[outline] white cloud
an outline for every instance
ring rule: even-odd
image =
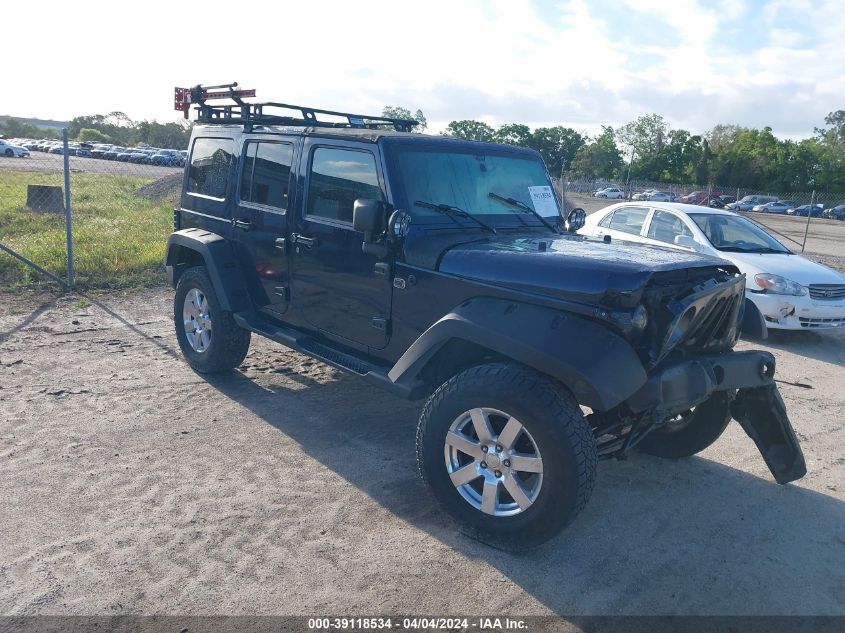
[[[830,0],[807,5],[803,0],[773,0],[760,8],[741,0],[656,0],[532,2],[528,0],[431,1],[415,5],[384,0],[354,4],[313,0],[308,3],[250,3],[248,10],[219,0],[199,4],[152,1],[134,5],[130,15],[112,4],[14,3],[6,8],[6,24],[38,23],[38,29],[9,28],[5,50],[14,52],[4,69],[4,86],[0,95],[0,114],[62,118],[121,109],[134,118],[174,118],[170,105],[173,86],[238,80],[243,86],[256,87],[260,98],[355,111],[378,112],[385,103],[423,109],[435,131],[452,119],[477,118],[492,124],[523,122],[533,125],[563,123],[595,133],[601,124],[620,125],[643,113],[658,112],[677,125],[701,132],[720,121],[771,127],[787,135],[809,134],[827,112],[844,107],[845,57],[841,53],[841,2]]]

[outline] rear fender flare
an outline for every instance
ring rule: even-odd
[[[466,302],[429,327],[408,349],[389,372],[389,377],[394,383],[413,384],[420,376],[427,364],[445,344],[454,339],[468,341],[549,375],[563,383],[580,403],[598,411],[608,410],[625,400],[646,383],[647,375],[637,354],[627,341],[607,327],[585,318],[550,308],[491,298],[476,298]]]
[[[222,308],[230,312],[242,312],[248,310],[250,306],[244,278],[233,249],[225,238],[217,234],[197,228],[191,228],[173,232],[168,239],[165,257],[165,263],[170,284],[175,287],[186,262],[195,261],[197,254],[207,270]]]

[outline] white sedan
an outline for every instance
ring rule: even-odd
[[[767,328],[797,330],[845,326],[845,275],[794,253],[749,219],[728,211],[676,203],[644,204],[622,203],[609,206],[588,216],[581,234],[694,251],[728,260],[746,275],[746,323],[759,323],[759,333],[765,336]]]
[[[0,155],[11,157],[29,157],[30,155],[29,149],[13,144],[6,140],[0,138]]]
[[[607,187],[602,189],[595,192],[593,196],[598,198],[617,199],[625,199],[625,194],[623,190],[619,188],[615,187]]]

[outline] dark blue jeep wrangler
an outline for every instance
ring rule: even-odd
[[[775,358],[763,351],[734,352],[743,308],[744,279],[730,263],[690,253],[583,238],[573,233],[584,220],[580,208],[565,216],[540,155],[528,149],[410,133],[413,121],[368,117],[275,104],[207,105],[198,86],[194,98],[202,125],[194,129],[181,200],[165,256],[169,281],[175,288],[174,318],[177,339],[188,363],[200,373],[230,370],[243,362],[253,331],[409,399],[426,399],[417,431],[417,459],[422,475],[445,510],[486,541],[524,548],[551,538],[577,515],[591,495],[598,459],[624,456],[630,448],[670,459],[693,455],[715,442],[733,416],[754,440],[779,484],[805,475],[804,459],[774,381]]]

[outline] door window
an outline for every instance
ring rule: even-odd
[[[357,198],[383,199],[379,185],[374,156],[370,152],[344,149],[317,147],[313,154],[309,184],[307,207],[307,214],[324,218],[351,223],[354,203]]]
[[[245,149],[241,181],[240,200],[244,202],[273,207],[277,209],[287,210],[288,204],[290,173],[293,154],[293,145],[286,143],[249,141]]]
[[[648,208],[640,207],[622,207],[615,211],[608,225],[608,228],[623,232],[639,235],[648,213]]]
[[[653,239],[669,243],[674,243],[675,237],[681,235],[693,237],[691,231],[679,217],[671,213],[659,210],[655,210],[647,233],[647,237]]]
[[[232,139],[210,138],[199,138],[194,141],[191,157],[188,182],[188,192],[216,198],[221,200],[225,198],[229,169],[233,156],[233,143]]]

